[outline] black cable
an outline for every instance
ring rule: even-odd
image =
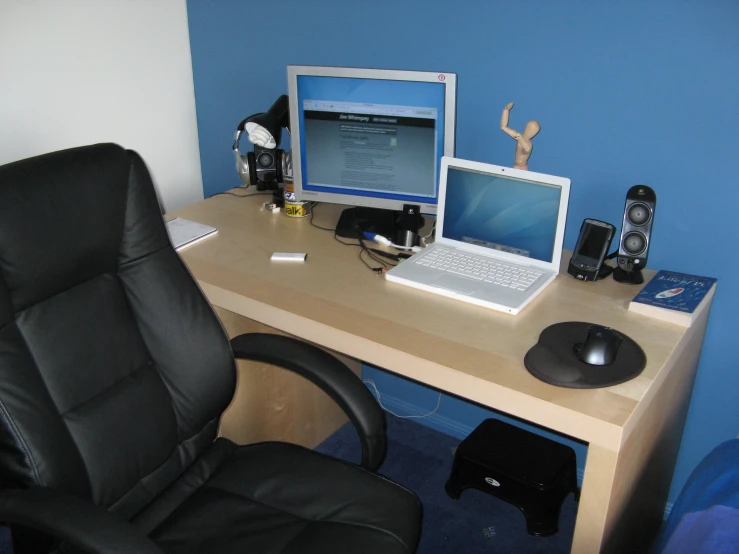
[[[333,238],[340,243],[346,246],[355,246],[360,248],[358,256],[361,262],[371,270],[377,273],[379,273],[389,268],[389,265],[370,252],[364,241],[361,239],[354,239],[359,242],[355,243],[346,242],[340,239],[339,236],[334,233]],[[374,261],[382,265],[379,267],[372,267],[361,255],[365,253]]]
[[[314,217],[315,212],[315,208],[318,203],[319,202],[313,202],[311,206],[311,213],[309,221],[311,225],[318,228],[319,229],[332,232],[335,234],[336,229],[334,228],[328,228],[320,226],[314,223],[313,219]]]
[[[360,260],[367,268],[378,274],[394,266],[394,264],[389,264],[387,263],[372,252],[374,250],[367,247],[363,239],[357,238],[358,243],[346,242],[341,240],[337,234],[335,228],[322,227],[314,222],[315,208],[318,203],[314,202],[311,207],[311,214],[309,219],[309,223],[316,228],[333,233],[333,238],[344,246],[355,246],[360,248],[358,256]],[[361,256],[365,253],[372,260],[380,264],[380,267],[373,267]],[[380,255],[388,255],[390,254],[384,253]]]
[[[363,252],[364,252],[373,260],[379,263],[386,269],[393,267],[394,264],[390,264],[373,253],[372,249],[368,248],[363,239],[358,239],[363,248]],[[383,268],[377,268],[380,270]]]
[[[382,273],[387,270],[392,266],[380,259],[370,252],[364,244],[362,244],[362,248],[359,253],[359,258],[367,267],[373,271],[378,274]],[[364,252],[374,261],[380,264],[380,266],[376,267],[371,266],[361,257]]]
[[[344,245],[349,246],[353,246],[362,247],[362,245],[358,243],[354,243],[346,242],[340,239],[338,235],[334,234],[333,237],[337,242],[339,242]]]
[[[368,250],[379,256],[395,261],[399,261],[399,257],[395,254],[391,253],[375,248],[368,247]]]
[[[334,232],[333,237],[336,241],[343,245],[348,246],[355,246],[360,248],[359,257],[360,261],[371,270],[378,273],[387,267],[373,267],[368,264],[362,257],[362,252],[366,251],[366,247],[360,240],[358,243],[354,243],[346,242],[340,239],[338,235]],[[329,231],[333,231],[332,230],[319,227],[317,228]]]
[[[212,194],[209,198],[220,195],[229,195],[241,198],[245,197],[249,197],[259,195],[264,195],[268,194],[271,195],[274,193],[271,191],[250,193],[246,194],[236,194],[232,192],[228,191],[224,191],[222,192]],[[235,188],[239,188],[247,190],[251,187],[248,185],[241,185]]]

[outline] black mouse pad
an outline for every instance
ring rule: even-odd
[[[613,363],[601,366],[591,365],[581,361],[574,351],[575,344],[585,342],[591,322],[561,322],[545,328],[540,335],[539,340],[527,353],[524,359],[525,368],[533,375],[546,383],[569,388],[597,388],[610,386],[625,382],[639,375],[646,366],[646,355],[640,346],[632,339],[616,329],[623,338]]]

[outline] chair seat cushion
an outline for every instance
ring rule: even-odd
[[[414,494],[401,486],[359,467],[292,444],[271,442],[238,447],[212,472],[211,476],[154,529],[151,536],[167,554],[202,553],[223,554],[252,552],[262,554],[314,554],[410,553],[416,550],[420,526],[421,506]]]

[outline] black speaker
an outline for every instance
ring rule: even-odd
[[[277,187],[278,182],[282,182],[282,162],[283,150],[279,149],[268,149],[255,145],[254,148],[254,155],[257,190],[271,190]]]
[[[396,227],[396,235],[395,240],[396,244],[407,247],[416,246],[419,244],[418,232],[425,222],[420,212],[420,205],[410,204],[404,204],[402,212],[400,212]]]
[[[653,189],[645,185],[635,185],[627,192],[618,250],[617,265],[613,273],[614,279],[620,282],[635,284],[641,284],[644,280],[641,270],[646,266],[648,252],[651,240],[651,233],[656,205],[656,195]]]

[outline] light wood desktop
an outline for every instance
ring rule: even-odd
[[[266,196],[242,198],[222,194],[170,214],[218,227],[218,234],[181,251],[181,255],[231,333],[267,329],[300,337],[344,356],[359,374],[362,361],[589,444],[572,548],[577,554],[643,552],[662,520],[688,406],[709,310],[689,329],[629,312],[625,307],[639,288],[609,279],[593,283],[578,282],[563,271],[548,289],[515,317],[387,282],[358,260],[359,248],[341,245],[332,234],[312,226],[307,218],[295,219],[260,208]],[[269,439],[290,440],[314,447],[346,420],[339,410],[315,387],[274,368],[241,364],[238,392],[222,423],[222,434],[241,442]],[[647,354],[647,366],[641,376],[618,386],[586,390],[562,388],[544,383],[526,372],[523,357],[545,327],[561,321],[585,321],[611,326],[636,340]],[[341,207],[322,204],[315,209],[314,223],[332,228]],[[307,252],[305,263],[270,262],[274,251]]]

